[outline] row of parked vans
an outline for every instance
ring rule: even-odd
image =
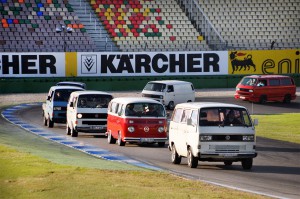
[[[168,147],[171,152],[171,159],[173,164],[179,164],[182,157],[187,157],[189,167],[193,168],[197,167],[199,161],[220,161],[227,165],[231,165],[233,162],[240,161],[244,169],[251,169],[253,162],[253,158],[257,155],[255,149],[255,126],[258,122],[252,120],[246,108],[241,106],[231,104],[202,102],[195,102],[195,91],[192,83],[188,82],[171,80],[163,81],[152,81],[147,84],[142,92],[142,97],[133,98],[129,97],[114,98],[112,94],[100,91],[93,91],[85,90],[87,86],[83,83],[70,82],[69,86],[66,81],[62,85],[54,86],[50,88],[46,102],[43,106],[43,112],[44,124],[52,128],[54,123],[66,123],[66,134],[74,137],[78,137],[78,132],[90,132],[103,133],[107,136],[107,140],[110,145],[116,143],[120,146],[125,146],[126,143],[157,143],[158,146],[163,147],[168,140]],[[260,77],[256,76],[252,76],[244,78],[238,86],[245,86],[243,83],[249,80],[258,82]],[[166,107],[174,111],[169,122]],[[288,99],[295,99],[292,93]],[[254,90],[258,85],[252,85]],[[267,82],[265,86],[269,86]],[[241,90],[237,88],[237,92]]]

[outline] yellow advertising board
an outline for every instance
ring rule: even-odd
[[[244,75],[253,74],[300,74],[300,49],[292,49],[290,50],[255,50],[251,51],[247,50],[228,51],[228,74],[240,74]]]
[[[77,75],[77,53],[75,52],[66,52],[65,55],[65,73],[66,77],[76,77]]]

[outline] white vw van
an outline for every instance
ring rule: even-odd
[[[257,125],[257,120],[252,121],[246,108],[241,106],[231,104],[207,102],[183,103],[176,106],[171,119],[169,129],[169,149],[171,153],[172,164],[180,164],[182,157],[187,157],[189,167],[194,168],[198,167],[198,161],[207,161],[224,162],[225,165],[230,165],[234,162],[241,161],[243,169],[247,170],[252,168],[253,160],[257,155],[255,148],[256,144],[255,131],[254,125]]]
[[[66,131],[67,135],[71,135],[73,137],[78,137],[78,132],[82,132],[101,133],[105,134],[107,126],[107,108],[109,103],[113,97],[111,94],[105,92],[97,91],[80,91],[71,93],[68,103],[67,108],[67,120]]]
[[[195,100],[195,90],[193,84],[190,82],[175,80],[162,80],[160,81],[151,81],[147,83],[142,92],[142,96],[145,97],[152,98],[160,102],[166,106],[169,108],[167,109],[173,110],[176,105],[180,103],[189,102],[194,102]]]

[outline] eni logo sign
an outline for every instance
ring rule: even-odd
[[[251,50],[245,51],[233,51],[227,53],[229,58],[228,63],[228,74],[300,74],[300,49],[292,49],[290,50],[261,50],[249,51]]]
[[[290,74],[292,73],[299,74],[300,70],[299,71],[300,65],[300,55],[299,57],[300,51],[296,51],[295,54],[296,55],[295,59],[289,58],[284,58],[280,60],[277,61],[273,59],[269,59],[265,60],[262,64],[262,73],[265,74],[283,74],[285,73]]]

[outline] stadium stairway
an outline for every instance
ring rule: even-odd
[[[94,42],[98,51],[119,51],[119,49],[112,40],[109,34],[105,29],[97,16],[88,1],[80,0],[69,0],[69,2],[80,20],[84,25],[87,32],[90,36]]]

